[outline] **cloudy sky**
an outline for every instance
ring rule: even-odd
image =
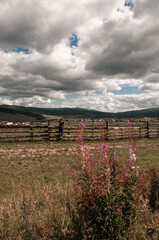
[[[78,1],[72,0],[0,0],[0,104],[13,104],[25,106],[48,107],[76,107],[100,110],[106,112],[115,112],[133,110],[155,107],[159,107],[159,20],[158,16],[159,10],[159,0],[82,0]]]

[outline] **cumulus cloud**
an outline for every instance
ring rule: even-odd
[[[11,104],[25,106],[48,107],[48,108],[52,107],[55,108],[63,106],[61,107],[69,107],[67,108],[77,107],[82,108],[102,111],[107,112],[120,112],[132,110],[136,110],[155,107],[158,107],[159,103],[159,101],[158,97],[159,91],[157,91],[154,93],[141,94],[121,95],[116,95],[110,92],[104,91],[103,92],[103,93],[99,95],[94,92],[89,92],[89,94],[84,93],[80,95],[79,93],[78,98],[68,99],[49,99],[46,97],[35,96],[31,97],[20,97],[16,99],[12,100],[0,98],[0,103],[3,104]]]
[[[147,91],[151,92],[158,91],[159,89],[159,73],[153,73],[151,74],[145,78],[143,80],[139,87],[140,90],[143,91]]]
[[[158,64],[159,48],[159,44],[157,40],[159,36],[158,21],[154,23],[154,17],[158,12],[159,3],[154,1],[149,1],[145,0],[143,1],[137,0],[135,7],[134,12],[124,9],[118,9],[117,17],[115,19],[111,19],[107,21],[103,24],[103,39],[105,35],[105,45],[102,46],[102,52],[98,53],[98,52],[95,53],[94,58],[90,58],[87,63],[86,67],[87,69],[97,73],[109,75],[116,75],[121,78],[128,77],[142,78],[149,72],[153,71],[154,67]],[[151,5],[150,10],[147,6]],[[140,7],[142,6],[142,11],[141,11]],[[126,14],[123,14],[125,10]],[[120,18],[121,14],[123,16]],[[146,9],[143,8],[145,6]]]
[[[124,0],[83,0],[79,1],[67,0],[29,0],[25,1],[17,0],[1,0],[0,7],[0,104],[7,101],[9,104],[56,107],[74,106],[93,108],[104,111],[111,111],[137,109],[147,107],[157,106],[158,102],[157,92],[159,91],[159,83],[158,79],[159,67],[159,31],[158,27],[159,23],[158,17],[159,4],[157,0],[130,0],[132,1]],[[108,90],[121,90],[124,85],[129,86],[138,86],[140,91],[146,91],[150,92],[137,95],[115,95],[112,93],[108,93]],[[65,97],[70,93],[78,93],[81,97],[70,101]],[[76,44],[70,44],[72,34],[76,34],[78,40]],[[29,50],[27,52],[21,51],[11,51],[18,46]],[[95,90],[99,90],[103,93],[100,95],[95,94]],[[2,96],[10,96],[9,101]]]

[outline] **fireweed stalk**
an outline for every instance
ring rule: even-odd
[[[132,168],[137,170],[138,166],[137,168],[136,161],[136,149],[134,145],[134,135],[133,126],[133,122],[128,121],[127,124],[127,128],[126,135],[128,136],[130,144],[129,153],[129,163],[131,167]]]
[[[105,142],[107,134],[106,125],[105,127],[105,122],[103,120],[100,122],[99,129],[100,137],[102,142]]]
[[[149,201],[149,192],[145,186],[146,186],[147,175],[145,171],[141,172],[137,167],[136,162],[136,156],[133,138],[133,127],[131,122],[128,122],[127,134],[130,140],[130,147],[129,158],[124,158],[124,162],[122,165],[117,157],[109,146],[104,143],[101,147],[97,144],[94,148],[93,152],[91,152],[86,144],[83,140],[83,132],[85,125],[82,123],[79,124],[78,153],[76,157],[76,166],[73,168],[66,164],[69,173],[73,181],[73,188],[71,201],[72,207],[72,211],[76,212],[79,218],[84,239],[120,239],[124,238],[129,239],[135,239],[137,221],[141,213],[147,212]]]

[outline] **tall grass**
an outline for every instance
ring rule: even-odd
[[[17,197],[12,197],[9,199],[5,199],[0,209],[0,239],[13,239],[17,240],[28,239],[65,239],[69,232],[70,236],[72,234],[70,230],[71,222],[68,210],[65,199],[66,193],[63,189],[58,187],[58,184],[53,190],[51,186],[47,186],[41,187],[37,182],[35,187],[34,192],[30,191],[24,192],[20,192]]]

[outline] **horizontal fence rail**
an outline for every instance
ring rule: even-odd
[[[0,124],[0,142],[33,141],[48,141],[61,140],[59,137],[58,120],[53,121],[49,121],[44,123],[34,123],[12,124],[14,123],[6,124]],[[84,120],[81,122],[85,124],[83,131],[83,138],[86,140],[98,140],[103,139],[105,140],[124,139],[128,138],[127,133],[127,123],[123,121],[109,121],[103,120],[105,121],[89,120]],[[133,136],[136,138],[159,138],[159,122],[154,122],[144,121],[140,122],[133,122]],[[64,125],[63,134],[62,140],[76,140],[78,139],[79,131],[78,125],[80,121],[71,120],[67,120]]]

